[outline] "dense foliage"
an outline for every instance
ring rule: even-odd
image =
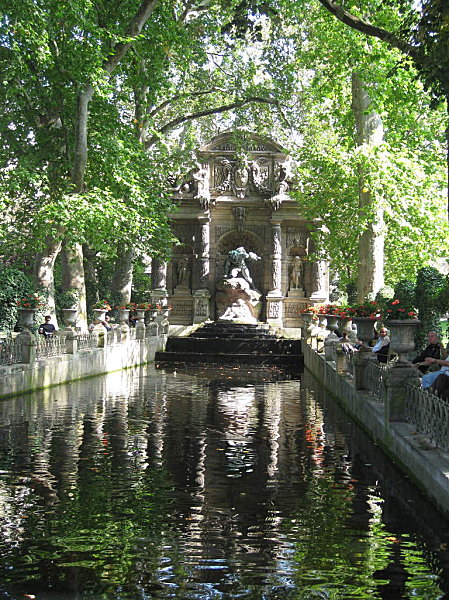
[[[439,63],[446,38],[444,2],[425,3],[422,15],[412,1],[390,3],[360,0],[351,3],[351,11],[358,17],[395,32],[405,45],[391,44],[349,27],[331,14],[328,1],[263,1],[141,2],[137,0],[63,3],[44,0],[38,6],[31,0],[5,3],[0,23],[0,65],[3,72],[0,155],[0,207],[5,217],[0,227],[4,260],[31,270],[29,249],[44,250],[51,241],[62,239],[68,244],[83,244],[84,250],[106,259],[124,245],[136,247],[137,255],[166,255],[173,241],[168,215],[174,210],[166,184],[187,174],[196,161],[195,149],[214,134],[232,127],[242,141],[250,129],[282,141],[295,162],[296,194],[302,214],[317,223],[315,234],[319,255],[332,259],[332,268],[342,287],[357,281],[357,247],[361,233],[373,224],[384,229],[386,281],[390,285],[403,278],[413,278],[420,267],[447,255],[447,226],[445,222],[445,111],[434,100],[444,96],[444,61]],[[356,72],[367,86],[373,109],[381,116],[385,134],[383,144],[373,147],[356,145],[351,101],[351,76]],[[385,222],[376,224],[374,211],[359,208],[359,172],[363,168],[366,188],[383,208]],[[403,58],[412,42],[429,61]],[[98,298],[93,281],[87,297]]]
[[[30,281],[21,271],[11,267],[1,267],[0,270],[0,329],[9,332],[13,329],[17,320],[18,306],[19,300],[32,292],[32,286]]]

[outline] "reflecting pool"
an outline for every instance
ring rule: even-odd
[[[52,389],[0,403],[0,599],[18,600],[136,600],[157,599],[206,600],[449,599],[449,525],[317,385],[307,372],[295,378],[275,370],[190,368],[170,372],[147,366]]]

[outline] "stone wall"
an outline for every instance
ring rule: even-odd
[[[432,446],[424,437],[417,434],[415,427],[404,421],[391,421],[388,417],[388,406],[374,399],[367,390],[356,390],[353,381],[338,373],[334,362],[326,360],[324,354],[318,354],[308,343],[303,343],[304,365],[316,378],[329,394],[337,400],[358,424],[385,452],[394,463],[411,479],[445,516],[449,518],[449,454]]]
[[[118,343],[111,344],[105,343],[103,347],[80,350],[71,354],[66,354],[33,360],[28,364],[23,363],[0,366],[0,399],[31,392],[48,387],[119,370],[153,361],[156,351],[161,350],[165,347],[167,335],[162,334],[140,339],[126,339]]]

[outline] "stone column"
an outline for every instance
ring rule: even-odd
[[[420,386],[420,379],[415,368],[411,363],[403,362],[396,362],[390,370],[386,379],[386,395],[384,403],[385,409],[385,421],[387,426],[389,422],[405,421],[405,397],[406,391],[405,384],[406,380],[415,385]]]
[[[272,244],[270,257],[271,261],[271,288],[267,295],[267,322],[275,324],[282,325],[283,319],[283,297],[281,289],[282,263],[281,225],[281,219],[270,219],[272,230]]]
[[[275,219],[269,219],[272,226],[271,235],[272,233],[271,246],[271,253],[270,257],[271,261],[271,289],[268,294],[270,296],[276,296],[274,297],[282,296],[281,287],[281,274],[282,256],[281,233],[281,220]]]
[[[22,362],[26,364],[34,364],[36,360],[36,344],[37,346],[36,336],[29,331],[28,329],[24,329],[15,339],[16,343],[20,343],[22,346]]]
[[[166,290],[167,282],[167,264],[165,261],[161,261],[157,259],[153,259],[152,264],[152,287],[154,290],[158,289],[162,290]]]
[[[323,302],[327,301],[328,297],[328,288],[326,279],[327,275],[327,265],[326,261],[312,262],[312,278],[311,291],[310,298],[317,302]]]
[[[197,245],[198,267],[198,289],[203,290],[209,289],[210,261],[210,225],[211,219],[209,215],[198,217],[200,228],[200,236]]]
[[[66,336],[65,335],[66,350],[67,354],[71,354],[76,356],[78,352],[78,335],[76,331],[70,327],[65,328]]]

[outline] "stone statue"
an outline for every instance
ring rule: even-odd
[[[246,208],[241,206],[233,207],[233,211],[237,229],[240,231],[243,230],[245,222],[246,216]]]
[[[289,285],[289,289],[302,289],[303,269],[303,264],[302,260],[300,256],[294,256],[291,265]]]
[[[190,273],[190,262],[188,256],[182,256],[178,262],[177,267],[177,281],[179,286],[185,287],[189,287]]]
[[[208,178],[208,172],[207,168],[200,163],[196,163],[196,169],[192,171],[193,185],[193,197],[200,201],[201,206],[205,209],[209,208],[210,200],[210,194]]]
[[[229,252],[224,265],[224,278],[234,278],[241,277],[249,284],[250,288],[254,289],[253,281],[250,275],[246,261],[250,262],[260,260],[259,256],[252,252],[247,253],[243,246],[230,251]]]
[[[235,195],[239,198],[243,198],[246,196],[249,185],[249,171],[247,167],[243,165],[236,164],[233,169],[233,187]]]
[[[250,309],[243,299],[237,299],[232,305],[228,306],[223,314],[219,318],[219,320],[240,321],[247,323],[257,323],[257,319],[253,315]]]
[[[288,181],[289,171],[286,164],[281,163],[276,163],[275,168],[275,190],[276,194],[283,196],[287,192],[289,188]]]

